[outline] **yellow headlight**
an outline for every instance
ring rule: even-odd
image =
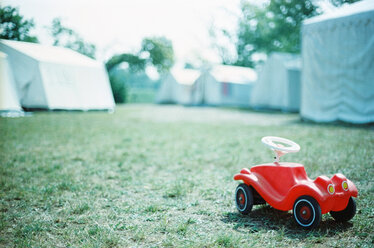
[[[342,184],[342,186],[343,190],[348,191],[348,185],[347,181],[343,181]]]
[[[330,194],[334,194],[335,190],[334,186],[332,185],[334,184],[329,184],[327,188],[327,190],[329,193]]]

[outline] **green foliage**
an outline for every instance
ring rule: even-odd
[[[38,41],[37,37],[29,34],[30,30],[31,30],[35,27],[33,19],[25,20],[23,16],[19,14],[19,10],[16,8],[10,6],[0,7],[0,38],[3,39],[15,40],[20,41],[33,42],[37,43]]]
[[[127,75],[125,75],[113,72],[110,72],[109,74],[109,78],[113,95],[114,99],[116,103],[125,103],[127,98],[127,89],[124,79]]]
[[[282,52],[299,53],[301,48],[300,41],[300,30],[303,20],[318,14],[316,7],[311,0],[300,1],[298,0],[271,0],[263,8],[246,1],[241,2],[241,9],[242,15],[239,21],[239,27],[236,47],[237,51],[237,65],[252,67],[254,64],[252,55],[255,53],[264,53],[268,54],[277,51]]]
[[[128,69],[118,68],[109,71],[109,77],[112,89],[116,104],[117,103],[134,102],[143,103],[147,102],[150,103],[154,102],[155,95],[157,84],[160,82],[151,80],[143,71],[133,72]]]
[[[54,41],[53,45],[57,46],[61,46],[69,48],[78,52],[92,58],[95,58],[96,48],[95,44],[89,43],[84,41],[82,37],[73,30],[62,25],[61,20],[60,18],[56,18],[52,20],[52,25],[49,29],[50,33],[53,37]]]
[[[146,60],[141,58],[138,56],[133,54],[127,53],[122,53],[124,54],[115,55],[106,62],[106,67],[108,71],[109,72],[117,66],[123,63],[127,63],[131,72],[135,72],[144,71],[146,64]]]
[[[109,72],[117,66],[123,63],[127,63],[129,68],[130,72],[135,73],[140,72],[144,72],[147,65],[156,67],[159,73],[167,71],[173,66],[174,62],[174,54],[173,47],[171,41],[164,37],[155,37],[153,38],[144,38],[142,42],[142,47],[140,51],[135,54],[127,53],[119,54],[115,55],[109,59],[106,63],[106,67]]]
[[[110,76],[110,80],[114,97],[117,103],[123,103],[128,99],[134,102],[140,102],[144,101],[138,98],[139,94],[129,94],[126,89],[130,88],[130,86],[136,86],[145,82],[149,84],[153,82],[145,75],[145,68],[148,66],[153,66],[157,69],[159,73],[163,73],[169,70],[174,63],[174,53],[171,41],[163,37],[156,37],[143,39],[141,49],[137,54],[126,53],[114,55],[106,63],[106,67]],[[147,94],[145,101],[149,102],[153,98],[153,94]],[[128,67],[125,69],[118,69],[119,66],[124,64]],[[117,73],[122,70],[121,75]],[[150,84],[148,88],[152,88]]]
[[[148,63],[149,63],[156,67],[159,73],[162,73],[170,70],[170,69],[174,64],[174,52],[173,47],[171,41],[164,37],[152,37],[143,39],[141,53],[145,53],[147,58]]]

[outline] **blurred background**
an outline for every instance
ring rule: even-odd
[[[173,0],[107,1],[69,0],[61,2],[37,0],[2,0],[1,5],[0,39],[38,43],[42,46],[58,46],[68,48],[104,64],[108,75],[115,103],[166,103],[196,106],[230,106],[265,110],[269,109],[291,112],[301,112],[302,117],[318,121],[329,121],[340,120],[357,123],[366,123],[374,120],[373,87],[373,69],[372,26],[373,7],[372,1],[342,0],[312,0],[298,1],[294,0],[232,1],[220,0],[194,1]],[[13,53],[23,49],[34,52],[37,48],[3,42],[2,52],[10,53],[8,59],[13,75],[16,87],[15,92],[23,109],[101,109],[99,105],[89,104],[85,107],[48,104],[32,103],[41,93],[19,81],[31,81],[20,77]],[[77,87],[68,90],[66,85],[82,85],[85,72],[73,74],[65,69],[57,69],[52,72],[48,69],[52,76],[59,73],[66,78],[65,89],[54,89],[60,94],[46,93],[45,99],[60,97],[63,90],[70,97],[77,92]],[[48,52],[41,48],[43,55],[55,58],[54,64],[64,63],[53,49]],[[109,102],[103,108],[114,109],[109,94],[103,93],[107,99],[97,93],[98,101]],[[105,92],[107,83],[105,79],[96,86],[97,92]],[[52,85],[51,79],[41,78],[40,84]],[[37,95],[27,100],[25,96],[32,91]],[[361,84],[359,92],[348,85]],[[339,105],[347,110],[337,110],[331,105]],[[95,91],[87,87],[81,91]],[[331,98],[322,103],[320,98]],[[80,59],[71,57],[69,61],[76,61]],[[337,111],[344,111],[340,114],[333,114]],[[344,92],[343,88],[348,88],[348,92]],[[348,97],[352,102],[344,101]],[[38,59],[42,62],[47,59]]]

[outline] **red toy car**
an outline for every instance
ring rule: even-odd
[[[269,136],[262,138],[262,142],[276,152],[275,161],[272,163],[253,166],[250,170],[245,168],[233,177],[236,180],[242,180],[244,183],[238,185],[236,192],[236,206],[239,212],[243,214],[249,214],[254,205],[267,203],[276,209],[284,211],[292,210],[295,221],[301,226],[305,228],[313,228],[317,226],[321,220],[322,215],[329,212],[336,221],[348,221],[354,217],[356,210],[356,204],[352,197],[357,197],[358,193],[356,186],[343,175],[339,173],[334,175],[331,179],[326,176],[319,176],[315,180],[311,180],[307,175],[303,165],[295,163],[280,163],[278,158],[287,153],[300,151],[300,146],[294,142],[283,138]]]

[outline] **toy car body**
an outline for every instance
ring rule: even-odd
[[[330,212],[333,217],[339,221],[346,221],[352,219],[356,211],[356,206],[352,197],[357,197],[358,191],[355,185],[343,175],[339,173],[329,178],[326,176],[319,176],[315,180],[311,180],[307,175],[303,165],[296,163],[279,163],[279,157],[277,162],[253,166],[250,170],[245,168],[235,175],[233,179],[245,182],[238,186],[236,192],[236,204],[239,211],[243,214],[248,214],[251,210],[253,205],[267,203],[276,209],[284,211],[293,210],[293,214],[297,223],[301,226],[307,228],[312,228],[317,226],[321,219],[321,215]]]

